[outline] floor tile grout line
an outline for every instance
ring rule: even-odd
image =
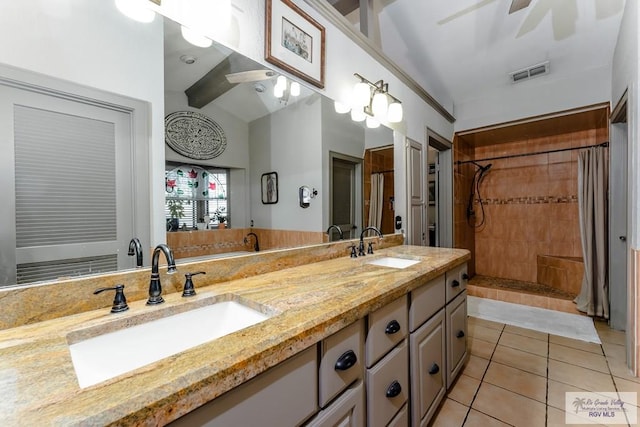
[[[548,426],[549,420],[549,371],[550,349],[550,333],[547,336],[547,351],[546,384],[545,407],[545,426]]]
[[[492,352],[489,359],[486,367],[480,380],[480,382],[469,404],[467,412],[463,421],[462,425],[463,427],[468,418],[474,402],[484,381],[484,377],[485,377],[492,360],[493,356],[498,345],[498,342],[504,330],[505,325],[504,323],[502,329],[500,329],[500,333],[498,339],[495,344]],[[496,418],[488,414],[484,415],[491,416],[489,417],[496,419]],[[504,421],[497,419],[502,423]],[[508,422],[507,424],[511,425]],[[482,413],[484,412],[478,411]]]

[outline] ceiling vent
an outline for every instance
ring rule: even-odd
[[[544,75],[549,73],[549,61],[548,61],[520,70],[509,73],[509,76],[512,83],[516,83],[536,77]]]

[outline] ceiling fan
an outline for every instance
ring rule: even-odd
[[[254,70],[249,70],[226,74],[225,76],[228,82],[232,84],[236,84],[248,82],[254,82],[266,80],[270,79],[276,76],[276,74],[274,71],[266,69],[256,69]]]
[[[485,6],[497,0],[482,0],[475,4],[463,9],[437,22],[440,26],[451,21],[468,14]],[[532,0],[512,0],[508,13],[511,14],[522,9],[527,8],[530,4]]]
[[[574,34],[576,29],[576,22],[578,18],[578,5],[577,0],[536,0],[526,15],[522,23],[516,36],[518,38],[534,30],[542,21],[547,15],[551,16],[554,38],[556,40],[562,40]],[[598,17],[609,15],[616,10],[621,9],[621,4],[624,0],[595,0],[596,12]],[[439,21],[438,24],[442,25],[475,11],[494,2],[496,0],[482,0],[475,4],[459,11]],[[512,0],[510,6],[508,14],[512,14],[523,9],[529,8],[533,0]]]

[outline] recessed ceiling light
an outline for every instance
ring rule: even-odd
[[[255,91],[259,93],[261,93],[265,92],[266,88],[263,84],[259,83],[255,83],[254,86]]]
[[[190,65],[196,62],[197,60],[197,58],[193,56],[189,55],[182,55],[181,57],[180,55],[180,60],[186,64]]]

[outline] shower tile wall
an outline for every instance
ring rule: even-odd
[[[536,260],[538,255],[552,255],[574,257],[582,257],[579,227],[577,196],[577,151],[562,152],[490,161],[493,165],[480,186],[480,193],[485,203],[486,224],[474,231],[475,273],[481,275],[536,282],[537,271]],[[475,147],[473,158],[477,159],[591,145],[608,140],[608,130],[604,128],[569,133],[534,139],[527,139],[508,143]],[[476,215],[480,215],[480,207],[475,206]]]
[[[363,181],[364,203],[364,211],[363,216],[364,220],[364,224],[368,224],[371,187],[371,174],[384,171],[393,171],[394,167],[394,160],[393,147],[382,149],[366,150],[364,160],[364,177]],[[384,174],[384,203],[381,228],[382,234],[391,234],[395,231],[394,226],[395,222],[394,217],[394,210],[389,199],[394,196],[394,174],[390,172]]]
[[[456,138],[454,142],[454,243],[455,248],[465,248],[471,250],[471,259],[468,265],[469,273],[471,276],[475,275],[475,263],[474,259],[475,253],[473,249],[475,246],[475,234],[473,228],[468,225],[466,218],[466,212],[469,192],[475,169],[471,164],[458,165],[457,162],[469,160],[473,158],[473,147],[462,139]]]

